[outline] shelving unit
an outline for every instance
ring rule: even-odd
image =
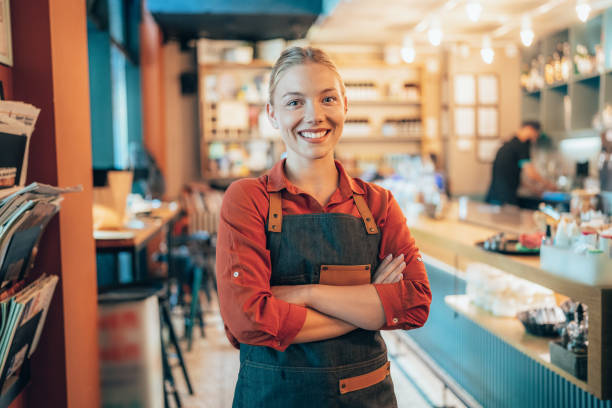
[[[364,158],[369,159],[387,154],[419,154],[422,149],[423,134],[422,77],[422,66],[391,66],[374,62],[366,64],[340,66],[339,70],[347,88],[348,106],[347,122],[336,152],[339,158]],[[267,158],[268,167],[278,160],[285,147],[279,136],[261,133],[271,131],[265,117],[268,77],[272,67],[261,61],[254,61],[249,64],[225,63],[203,64],[199,66],[199,83],[201,174],[208,181],[220,180],[222,184],[246,174],[244,168],[238,169],[231,165],[229,169],[221,169],[219,155],[229,149],[239,152],[247,152],[253,142],[268,143]],[[235,118],[227,115],[233,110],[237,113]]]
[[[542,65],[550,61],[563,43],[569,44],[569,53],[570,68],[567,80],[547,82],[539,89],[524,89],[521,95],[523,120],[538,120],[542,123],[543,131],[552,136],[558,141],[567,138],[587,137],[598,136],[592,125],[594,116],[607,105],[612,104],[612,76],[609,72],[612,68],[612,8],[583,23],[576,24],[546,37],[522,52],[523,71],[530,67],[533,61],[539,58]],[[580,50],[586,50],[590,58],[582,59],[579,64],[576,59]],[[541,77],[546,77],[546,69],[542,67]]]
[[[225,185],[238,178],[243,177],[247,172],[252,176],[260,173],[246,169],[249,152],[253,143],[262,144],[257,148],[265,150],[265,163],[268,167],[277,160],[284,149],[282,141],[278,135],[261,133],[260,121],[264,118],[267,95],[268,77],[272,67],[269,63],[255,60],[249,64],[227,63],[229,62],[199,65],[200,146],[201,160],[201,173],[204,178],[219,185]],[[220,160],[227,160],[223,165],[230,168],[220,168],[219,164]],[[219,159],[218,155],[224,155],[226,159]],[[264,127],[266,132],[270,132],[269,127]],[[210,149],[213,144],[217,149]]]

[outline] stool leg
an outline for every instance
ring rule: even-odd
[[[171,321],[169,312],[167,306],[164,301],[160,301],[160,306],[162,310],[163,317],[168,327],[169,331],[170,339],[176,351],[183,373],[188,389],[190,395],[194,394],[187,370],[186,366],[178,340]]]
[[[166,384],[167,382],[172,389],[177,408],[179,408],[182,406],[181,402],[168,359],[163,336],[163,314],[161,314],[161,308],[160,311],[160,327],[161,347],[163,370],[163,384],[164,398],[165,408],[170,408],[169,404],[168,395],[168,390]]]
[[[198,309],[199,301],[199,291],[201,286],[202,278],[202,269],[198,267],[193,267],[193,277],[190,309],[188,330],[186,332],[188,343],[188,350],[192,350],[193,330],[193,326],[195,325],[196,317],[196,313]]]
[[[201,332],[201,337],[204,338],[205,336],[205,329],[204,331],[205,326],[205,322],[203,316],[203,312],[199,296],[197,298],[197,315]]]

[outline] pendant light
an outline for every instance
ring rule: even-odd
[[[479,0],[471,0],[467,2],[466,7],[466,12],[468,16],[469,19],[473,22],[477,22],[480,18],[482,11],[482,6]]]
[[[531,21],[528,16],[524,16],[522,20],[521,30],[520,32],[521,42],[522,42],[524,46],[528,47],[532,44],[534,37],[534,33],[531,27]]]
[[[443,33],[438,19],[434,19],[431,24],[427,34],[429,42],[436,47],[440,45],[443,37]]]
[[[401,50],[401,56],[404,62],[409,63],[414,62],[416,54],[413,41],[410,35],[406,35],[403,40],[403,44]]]
[[[483,60],[486,64],[491,64],[493,61],[495,53],[491,45],[491,40],[489,36],[484,36],[481,51],[481,56]]]
[[[577,0],[576,6],[576,10],[578,17],[582,22],[586,22],[590,13],[591,9],[590,5],[587,2],[587,0]]]

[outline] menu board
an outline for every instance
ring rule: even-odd
[[[476,96],[475,91],[476,87],[474,75],[470,74],[461,74],[455,76],[454,85],[454,100],[455,104],[462,105],[471,105],[475,104],[476,100]]]
[[[483,75],[478,75],[478,104],[498,104],[498,79],[496,75],[490,74]]]
[[[455,133],[458,138],[475,138],[475,109],[472,107],[459,107],[455,109],[455,122],[454,120]]]
[[[476,152],[478,160],[483,162],[490,163],[494,160],[498,150],[501,145],[501,141],[498,139],[494,140],[482,140],[478,141],[477,152]]]
[[[478,136],[485,138],[497,138],[499,133],[498,120],[498,109],[495,107],[478,107]]]

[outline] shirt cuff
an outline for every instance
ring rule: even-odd
[[[381,301],[385,315],[385,325],[382,329],[386,329],[399,326],[404,323],[402,299],[400,294],[398,292],[398,285],[402,283],[397,283],[393,284],[373,284]]]
[[[289,304],[289,309],[282,324],[272,348],[273,348],[279,351],[285,351],[289,345],[291,345],[293,341],[303,326],[305,322],[307,311],[305,307],[293,304]]]

